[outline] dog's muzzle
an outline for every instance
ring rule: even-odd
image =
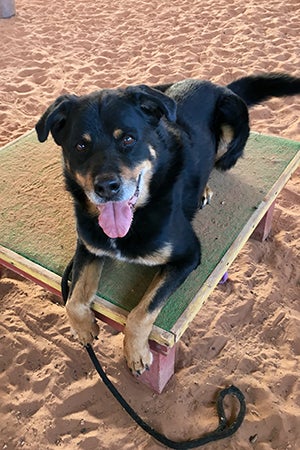
[[[140,174],[137,182],[136,189],[133,196],[127,200],[119,201],[107,201],[98,205],[97,207],[99,212],[98,221],[99,225],[107,236],[111,238],[121,238],[125,236],[128,232],[131,226],[132,220],[133,220],[134,208],[139,196],[141,178],[141,174]],[[110,193],[113,189],[117,189],[117,186],[111,186],[107,188],[110,190]],[[119,185],[118,190],[121,189]]]

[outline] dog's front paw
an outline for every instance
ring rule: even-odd
[[[86,325],[84,329],[75,329],[73,326],[72,328],[76,337],[82,345],[86,346],[88,344],[92,344],[94,340],[94,339],[98,339],[99,330],[99,326],[98,325],[95,320],[88,326],[87,327]]]
[[[68,304],[68,302],[66,306],[67,315],[73,330],[80,343],[84,345],[91,344],[95,338],[97,338],[99,331],[99,327],[96,322],[94,314],[91,310],[89,306],[80,304],[73,305],[72,303]]]
[[[153,361],[153,356],[150,350],[149,346],[148,341],[143,342],[133,339],[125,335],[124,342],[124,355],[128,366],[131,372],[135,375],[141,375],[144,371],[149,369]]]

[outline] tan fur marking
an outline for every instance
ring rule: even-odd
[[[211,199],[213,195],[213,191],[210,189],[209,185],[206,185],[206,186],[203,193],[201,200],[200,198],[201,203],[201,207],[202,209],[205,205],[210,204]]]
[[[75,172],[75,178],[78,183],[79,184],[87,191],[93,191],[94,188],[93,183],[93,179],[91,174],[89,173],[88,173],[84,176],[77,172]]]
[[[87,210],[91,216],[98,216],[99,212],[97,208],[94,203],[93,203],[89,197],[89,193],[95,192],[94,191],[94,185],[93,180],[91,174],[88,174],[84,176],[79,173],[76,173],[72,176],[74,176],[78,184],[85,190],[86,196],[86,202]]]
[[[149,151],[152,157],[155,159],[157,158],[157,154],[155,149],[150,144],[149,146]]]
[[[133,180],[137,180],[138,177],[142,167],[140,164],[139,166],[137,166],[132,169],[128,168],[127,166],[123,166],[119,169],[121,169],[121,177],[125,180],[129,180],[127,181]]]
[[[123,130],[119,129],[115,129],[113,132],[113,136],[116,140],[117,139],[121,138],[124,133]]]
[[[169,260],[172,253],[172,245],[170,244],[166,244],[165,246],[151,254],[136,258],[136,262],[138,263],[147,265],[152,266],[166,264]]]
[[[92,141],[91,135],[88,133],[84,133],[86,134],[83,134],[82,138],[87,142],[91,143]]]
[[[233,130],[231,126],[225,124],[221,126],[222,134],[224,140],[229,143],[230,142],[232,141],[233,137]]]
[[[151,302],[160,287],[161,287],[165,280],[165,276],[158,274],[154,279],[140,302],[130,313],[127,318],[125,330],[124,345],[124,353],[129,367],[133,372],[142,373],[145,369],[151,365],[153,358],[149,347],[148,340],[154,323],[162,308],[162,306],[156,309],[150,313],[148,309]]]
[[[166,243],[161,249],[157,250],[151,254],[141,257],[137,257],[133,259],[128,258],[121,254],[119,250],[104,251],[95,247],[90,246],[90,245],[83,241],[83,242],[86,247],[91,253],[96,255],[100,257],[105,256],[132,263],[148,265],[149,266],[155,266],[165,264],[169,261],[172,251],[172,246],[170,243]]]
[[[221,134],[220,141],[218,147],[216,159],[217,160],[227,152],[228,146],[231,141],[232,141],[233,137],[233,131],[231,126],[225,124],[221,126],[222,136]]]
[[[66,310],[71,326],[78,336],[80,342],[85,345],[92,342],[99,332],[99,328],[95,321],[95,318],[90,306],[97,289],[103,265],[103,261],[97,260],[84,267],[80,276],[74,287],[71,295],[66,304]]]
[[[124,165],[121,169],[121,176],[126,180],[131,180],[133,179],[138,180],[138,176],[142,173],[142,179],[140,185],[140,190],[138,199],[135,207],[140,207],[144,205],[147,201],[149,197],[149,188],[150,182],[152,178],[152,164],[149,160],[145,160],[140,164],[132,169],[130,169]]]

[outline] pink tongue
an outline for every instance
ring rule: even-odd
[[[124,201],[120,202],[109,202],[97,207],[100,213],[98,220],[99,225],[103,230],[106,235],[111,238],[124,237],[128,233],[133,217],[133,213],[128,201]]]

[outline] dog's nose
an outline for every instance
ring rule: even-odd
[[[112,176],[108,177],[97,177],[97,178],[94,184],[94,187],[96,194],[105,199],[108,200],[112,199],[112,197],[118,193],[120,189],[121,185],[121,183],[119,177],[115,176]]]

